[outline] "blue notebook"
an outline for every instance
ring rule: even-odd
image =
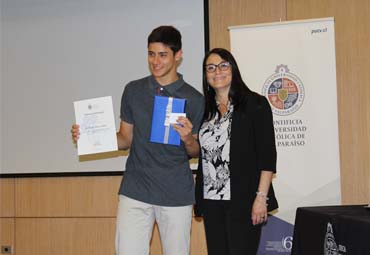
[[[172,113],[185,113],[185,107],[186,99],[177,98],[160,96],[155,96],[154,100],[151,131],[150,142],[175,145],[180,145],[180,136],[177,131],[175,131],[169,123],[169,115]]]

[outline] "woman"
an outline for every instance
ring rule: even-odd
[[[195,215],[203,217],[205,228],[208,251],[209,255],[236,255],[257,254],[262,224],[267,221],[267,213],[278,207],[271,183],[273,175],[276,171],[276,153],[272,115],[270,107],[266,98],[250,90],[242,80],[236,61],[229,51],[219,48],[215,48],[205,55],[203,66],[203,90],[206,104],[203,124],[199,133],[201,149],[198,172],[196,180],[196,196]]]

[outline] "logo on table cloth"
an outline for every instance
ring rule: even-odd
[[[338,255],[338,248],[335,239],[332,226],[331,223],[328,223],[327,225],[327,229],[324,241],[324,255]]]
[[[338,246],[335,240],[333,228],[331,223],[328,223],[327,225],[327,229],[324,240],[324,255],[342,255],[346,254],[346,246],[339,244]]]
[[[303,83],[298,76],[290,72],[287,65],[281,65],[277,66],[274,74],[267,78],[263,86],[262,90],[262,94],[267,97],[269,101],[272,108],[273,113],[284,116],[289,115],[297,111],[301,106],[303,102],[305,96]]]

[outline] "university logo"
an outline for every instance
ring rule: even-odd
[[[327,225],[327,229],[324,241],[324,255],[338,255],[338,249],[334,236],[332,225],[329,222]]]
[[[272,108],[273,113],[284,116],[289,115],[297,111],[301,106],[303,102],[305,93],[302,81],[300,80],[298,76],[290,72],[287,65],[282,65],[277,66],[274,74],[267,78],[263,86],[262,90],[262,94],[267,97],[269,101]]]

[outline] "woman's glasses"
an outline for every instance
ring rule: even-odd
[[[209,64],[205,66],[205,68],[206,72],[211,73],[215,72],[218,67],[220,71],[225,71],[229,70],[230,66],[230,63],[226,61],[224,61],[220,63],[216,65],[217,64]]]

